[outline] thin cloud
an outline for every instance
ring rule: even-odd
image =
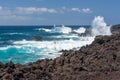
[[[0,16],[9,15],[11,14],[11,11],[10,10],[5,8],[1,6],[0,7]]]
[[[84,9],[76,8],[71,8],[71,11],[81,13],[92,13],[92,10],[89,8],[82,8]]]
[[[57,10],[44,7],[40,8],[32,7],[17,7],[16,10],[17,13],[20,14],[29,14],[42,13],[57,13]]]
[[[54,9],[48,9],[48,12],[51,13],[56,13],[58,12]]]
[[[92,12],[90,8],[84,8],[83,7],[82,12],[87,13],[91,13]]]
[[[5,20],[5,21],[9,21],[9,20],[18,20],[18,21],[21,20],[22,21],[22,20],[32,20],[34,18],[35,19],[35,18],[40,20],[43,20],[43,18],[40,18],[40,17],[33,17],[32,15],[29,15],[30,16],[26,15],[28,13],[30,14],[34,13],[36,11],[36,8],[30,7],[30,8],[25,8],[24,9],[20,7],[18,8],[18,7],[13,9],[10,9],[6,7],[2,7],[2,6],[0,6],[0,21]],[[52,10],[48,11],[52,13],[52,12],[55,12]],[[41,11],[44,11],[44,9],[41,8]],[[23,13],[24,10],[24,13]],[[16,9],[17,9],[17,10]],[[18,10],[19,9],[19,10]],[[24,15],[23,15],[24,14]]]
[[[82,11],[78,8],[71,8],[71,10],[76,12],[80,12]]]
[[[24,16],[12,15],[3,15],[5,16],[0,16],[1,19],[4,20],[29,20],[29,17]]]
[[[70,12],[73,11],[71,12],[82,13],[92,13],[92,10],[89,8],[84,8],[82,9],[75,7],[72,8],[62,7],[59,9],[52,8],[42,7],[18,7],[12,8],[4,7],[0,6],[0,21],[5,20],[3,21],[7,21],[6,22],[11,20],[20,21],[21,20],[22,21],[27,20],[25,21],[30,20],[34,20],[32,19],[37,20],[45,20],[45,18],[42,18],[40,15],[44,14],[42,13],[53,14],[57,14],[58,12],[58,14]],[[37,14],[37,16],[33,16],[36,15]]]
[[[66,7],[64,6],[62,7],[60,7],[62,8],[58,11],[63,14],[64,13],[70,10]]]

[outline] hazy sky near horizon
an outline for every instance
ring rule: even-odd
[[[116,24],[120,23],[120,8],[119,3],[120,5],[120,0],[0,0],[0,25],[41,25],[58,24],[75,24],[73,25],[80,24],[80,25],[87,24],[87,25],[91,24],[92,21],[95,16],[103,16],[108,24]]]

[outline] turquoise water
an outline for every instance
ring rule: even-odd
[[[0,26],[0,62],[1,62],[5,63],[9,61],[13,61],[15,63],[19,63],[24,64],[29,62],[33,62],[39,59],[50,58],[54,58],[60,55],[60,54],[56,53],[60,50],[64,49],[70,49],[77,45],[74,45],[70,44],[75,42],[73,41],[81,41],[82,39],[75,34],[71,34],[70,31],[71,30],[76,30],[80,28],[82,26],[75,26],[63,27],[59,27],[55,28],[54,26]],[[40,36],[42,37],[42,41],[36,41],[34,40],[34,36]],[[86,28],[90,26],[84,26]],[[50,54],[50,53],[54,53],[55,54]],[[70,45],[72,46],[69,46]]]

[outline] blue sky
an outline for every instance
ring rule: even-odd
[[[119,7],[120,0],[0,0],[0,25],[41,25],[58,24],[74,24],[74,25],[79,24],[81,25],[86,24],[90,25],[92,21],[95,16],[103,16],[108,24],[116,24],[120,23],[120,5]]]

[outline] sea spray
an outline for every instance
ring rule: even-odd
[[[107,26],[106,22],[104,21],[104,17],[98,16],[96,17],[95,17],[92,23],[92,36],[103,35],[111,35],[111,33],[110,26]]]
[[[52,33],[53,32],[66,33],[67,34],[71,32],[73,30],[71,28],[63,25],[59,27],[55,27],[52,29]]]
[[[80,28],[76,30],[72,30],[80,34],[83,33],[85,33],[86,29],[87,28],[81,27]]]
[[[79,34],[84,33],[85,33],[86,29],[85,27],[80,27],[76,29],[73,29],[70,27],[62,25],[63,26],[55,26],[51,29],[43,28],[38,28],[34,30],[36,30],[43,31],[51,33],[59,33],[68,34],[72,32],[75,32]]]

